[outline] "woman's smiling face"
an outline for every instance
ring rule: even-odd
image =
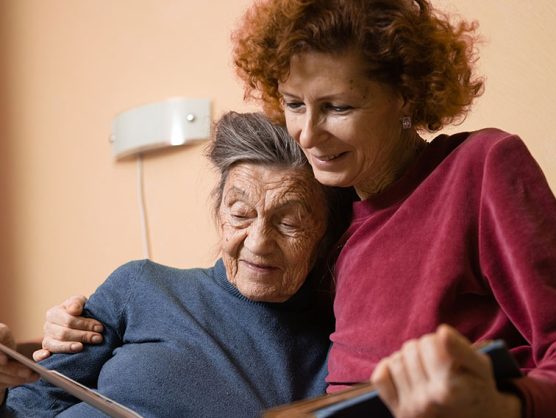
[[[397,169],[397,156],[403,144],[400,120],[404,113],[404,100],[389,85],[372,80],[367,76],[362,58],[355,52],[350,51],[340,54],[330,54],[315,52],[307,52],[292,56],[289,75],[278,87],[283,100],[286,123],[290,135],[300,144],[307,156],[319,182],[326,185],[343,187],[354,186],[358,192],[372,191],[385,182],[392,182],[392,172]]]
[[[252,300],[268,302],[283,302],[295,294],[303,284],[312,266],[319,240],[323,237],[326,227],[326,204],[321,187],[315,180],[310,171],[305,169],[281,169],[246,163],[235,165],[230,171],[224,187],[223,196],[219,211],[219,223],[221,235],[223,259],[229,281],[245,296]]]

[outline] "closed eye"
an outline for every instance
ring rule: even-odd
[[[304,103],[302,102],[298,102],[292,101],[288,102],[284,101],[284,105],[287,109],[292,110],[297,110],[304,106]]]
[[[296,224],[285,222],[281,222],[280,225],[286,228],[290,228],[293,229],[298,228],[298,225]]]
[[[256,214],[246,208],[243,208],[242,205],[235,205],[239,207],[232,208],[229,215],[231,222],[237,225],[245,225],[249,223],[253,217],[257,216]]]
[[[298,219],[284,218],[277,222],[278,228],[287,234],[291,234],[295,233],[301,229],[300,223]]]
[[[331,103],[328,103],[324,105],[325,110],[330,111],[337,113],[345,113],[353,109],[353,107],[348,105],[335,105]]]
[[[231,217],[237,220],[244,220],[249,218],[250,217],[246,214],[231,213]]]

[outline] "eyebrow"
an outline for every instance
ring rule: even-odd
[[[298,99],[298,96],[297,96],[293,94],[283,90],[279,88],[278,87],[278,92],[281,96],[291,98]]]
[[[244,190],[234,186],[231,186],[226,194],[226,195],[231,193],[238,194],[242,196],[248,196],[248,193]]]
[[[297,199],[293,200],[289,200],[285,202],[278,205],[277,207],[273,208],[273,210],[278,211],[284,210],[285,209],[289,207],[300,207],[305,213],[310,214],[312,213],[310,207],[305,200],[301,199]]]
[[[353,94],[351,91],[341,91],[321,96],[316,99],[321,102],[326,101],[332,102],[336,100],[345,100],[350,98],[344,96],[349,96]],[[283,90],[279,88],[277,92],[285,98],[293,99],[298,100],[303,100],[298,96]]]

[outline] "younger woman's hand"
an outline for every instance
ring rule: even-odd
[[[62,303],[49,309],[46,314],[46,320],[44,326],[44,335],[42,343],[42,349],[34,352],[33,357],[35,361],[40,361],[48,357],[53,353],[74,353],[82,351],[84,343],[91,344],[97,344],[103,341],[102,335],[103,327],[101,323],[93,319],[80,316],[82,314],[87,298],[83,296],[72,296]]]
[[[377,388],[379,395],[396,418],[449,417],[453,418],[476,417],[492,418],[501,417],[521,417],[521,403],[517,396],[501,392],[497,390],[489,358],[484,354],[477,352],[468,340],[448,325],[441,325],[435,332],[405,343],[399,351],[382,360],[374,370],[371,380]]]

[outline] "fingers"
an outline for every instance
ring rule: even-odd
[[[419,350],[422,357],[422,363],[427,375],[431,380],[444,381],[451,370],[456,369],[455,361],[448,353],[443,344],[439,344],[438,334],[427,334],[419,339]]]
[[[389,356],[387,361],[389,373],[393,378],[393,383],[397,390],[398,394],[411,390],[412,385],[417,384],[416,380],[421,380],[420,375],[420,366],[412,362],[420,363],[413,351],[414,341],[411,342],[405,343],[401,350]]]
[[[31,383],[39,378],[39,376],[24,366],[14,361],[9,361],[4,364],[0,365],[0,405],[4,402],[6,390],[12,387],[28,383]]]
[[[467,339],[453,328],[444,324],[439,326],[436,333],[439,346],[439,350],[443,351],[444,356],[452,362],[452,367],[456,368],[460,368],[465,371],[480,378],[489,378],[492,374],[492,370],[490,361],[487,356],[476,351]]]
[[[16,349],[16,345],[15,340],[9,328],[6,324],[0,323],[0,342],[10,348],[15,349]]]
[[[382,360],[377,366],[371,378],[372,383],[376,386],[380,396],[392,413],[396,416],[411,416],[425,413],[430,410],[430,402],[426,395],[426,387],[430,384],[431,376],[422,354],[421,339],[407,341],[399,351]]]
[[[392,411],[396,411],[399,403],[398,392],[393,378],[390,372],[389,365],[389,358],[386,358],[378,363],[370,379],[375,386],[381,398],[389,408]]]
[[[49,309],[46,314],[46,324],[54,324],[62,327],[99,333],[103,331],[103,327],[101,323],[93,319],[81,317],[81,316],[86,299],[84,296],[75,296],[68,299],[60,305],[57,305]]]
[[[0,391],[3,391],[7,388],[13,386],[31,382],[37,379],[39,377],[26,367],[17,362],[10,359],[2,353],[0,353]],[[0,324],[0,342],[10,348],[15,349],[16,345],[12,334],[8,327],[4,324]]]
[[[38,379],[39,376],[26,367],[19,363],[14,361],[8,361],[7,363],[0,366],[0,388],[5,388],[32,382]]]
[[[72,296],[67,299],[61,304],[66,310],[66,311],[72,315],[77,316],[81,315],[87,299],[84,295],[79,295],[77,296]]]
[[[405,343],[400,350],[382,360],[377,366],[371,378],[384,402],[395,416],[427,416],[450,411],[457,414],[461,406],[473,404],[477,409],[479,404],[472,399],[487,399],[480,407],[485,408],[493,397],[495,387],[490,362],[486,355],[476,352],[471,343],[454,329],[446,325],[441,325],[436,331]]]
[[[34,361],[37,362],[41,361],[47,358],[52,354],[49,350],[45,349],[41,349],[34,351],[32,355]]]
[[[397,362],[404,370],[404,380],[401,382],[405,382],[408,389],[414,386],[420,385],[429,380],[429,374],[424,364],[421,344],[421,340],[408,340],[402,347],[400,357],[402,358]]]
[[[74,296],[69,298],[61,304],[53,307],[48,310],[46,316],[46,321],[44,325],[44,336],[42,348],[49,351],[41,351],[36,354],[36,358],[42,359],[48,357],[50,353],[58,352],[69,353],[78,352],[83,349],[83,343],[92,344],[99,344],[103,339],[100,333],[104,330],[102,324],[94,319],[77,316],[82,314],[84,306],[87,300],[84,296]]]
[[[102,342],[102,335],[95,332],[85,331],[55,324],[54,323],[46,322],[44,326],[44,331],[43,348],[52,349],[45,341],[49,341],[56,340],[60,342],[65,342],[72,343],[70,342],[96,344]]]
[[[16,345],[15,340],[8,326],[0,322],[0,343],[12,349],[16,350]],[[0,353],[0,367],[5,366],[11,362],[8,356],[1,352]]]
[[[42,343],[43,350],[50,351],[49,355],[52,353],[74,353],[79,352],[83,350],[83,345],[81,342],[71,341],[66,341],[45,337]]]

